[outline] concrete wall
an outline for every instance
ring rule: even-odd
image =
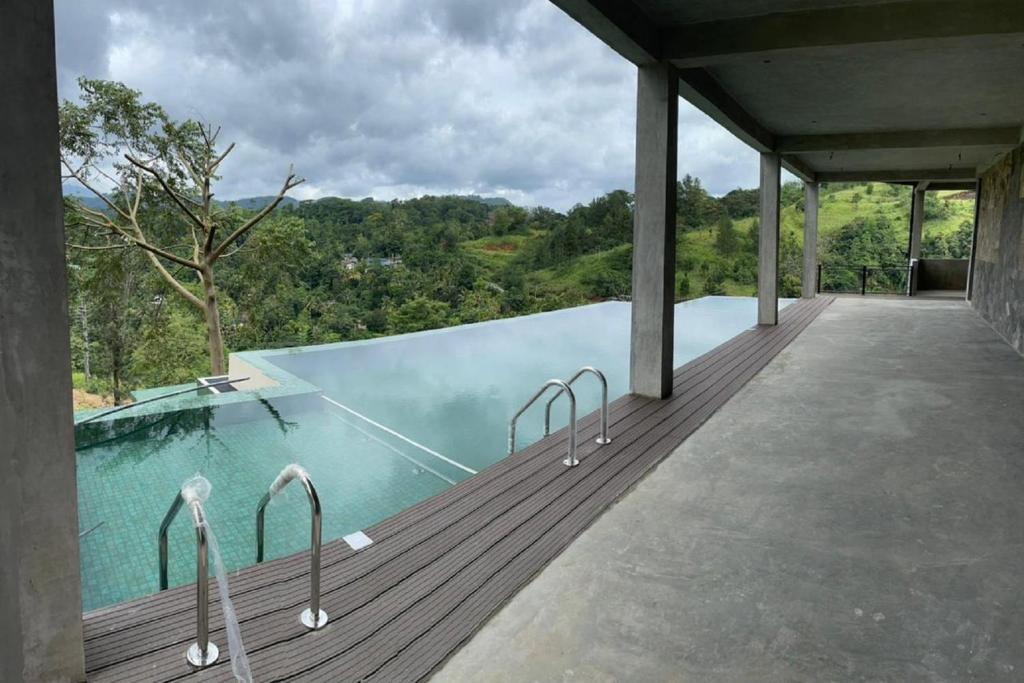
[[[1024,354],[1024,146],[1020,146],[982,175],[977,238],[974,252],[975,260],[972,305],[1018,352]]]
[[[76,485],[62,203],[58,159],[58,131],[54,44],[53,3],[36,0],[4,0],[0,25],[0,181],[0,485],[0,682],[84,681]]]
[[[969,259],[922,259],[918,261],[917,289],[924,290],[965,290],[967,282]]]

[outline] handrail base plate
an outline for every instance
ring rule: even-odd
[[[309,629],[313,630],[317,630],[324,627],[328,621],[328,616],[324,610],[319,610],[317,618],[314,620],[312,612],[310,608],[306,608],[301,614],[300,619],[301,623]]]
[[[205,654],[201,651],[198,643],[193,643],[188,649],[186,653],[186,660],[193,666],[197,668],[203,668],[211,665],[215,663],[219,656],[219,649],[213,642],[209,642]]]

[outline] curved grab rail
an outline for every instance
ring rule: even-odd
[[[509,425],[509,434],[508,453],[512,454],[515,450],[516,432],[516,424],[519,417],[551,387],[558,387],[560,393],[564,393],[568,396],[570,404],[569,444],[567,456],[562,463],[569,467],[573,467],[580,464],[576,457],[577,441],[576,418],[576,398],[568,383],[557,379],[550,379],[533,395],[513,417]]]
[[[602,399],[600,417],[600,436],[595,440],[599,445],[606,445],[612,441],[608,436],[608,385],[604,374],[599,370],[591,366],[586,366],[581,368],[565,383],[570,386],[583,375],[589,373],[597,377],[601,384],[602,392]],[[552,404],[564,393],[561,389],[548,400],[545,408],[544,431],[545,436],[550,435],[550,421]]]
[[[216,662],[219,656],[219,651],[216,645],[209,641],[209,598],[208,545],[205,515],[201,503],[193,499],[188,502],[196,532],[197,546],[196,585],[197,620],[197,640],[187,649],[186,656],[189,663],[198,668],[206,667]],[[162,521],[159,532],[159,572],[160,590],[166,590],[168,583],[168,546],[167,535],[170,525],[186,501],[180,490]]]
[[[321,538],[322,534],[322,512],[319,497],[306,471],[296,464],[290,464],[282,470],[261,499],[257,509],[256,531],[257,535],[257,553],[256,562],[260,564],[264,560],[265,510],[271,499],[289,483],[296,479],[300,481],[307,494],[311,510],[311,555],[310,578],[310,605],[300,614],[300,621],[309,629],[316,630],[323,627],[328,621],[328,616],[320,607]]]

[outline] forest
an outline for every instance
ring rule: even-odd
[[[174,120],[163,108],[120,82],[80,78],[78,99],[62,101],[59,112],[73,374],[77,409],[130,401],[133,390],[194,382],[197,377],[225,374],[229,352],[328,343],[420,331],[630,297],[633,195],[618,189],[564,211],[514,205],[504,199],[473,196],[431,196],[389,201],[328,197],[299,202],[288,193],[306,181],[289,166],[275,195],[224,201],[214,194],[223,163],[236,146],[220,140],[220,128],[206,122]],[[872,267],[871,291],[900,291],[905,285],[911,191],[907,185],[824,184],[820,197],[818,254],[825,290],[853,290],[866,265]],[[738,188],[719,197],[708,192],[697,177],[686,175],[677,184],[676,297],[678,301],[709,295],[752,295],[756,294],[758,190]],[[969,254],[974,194],[933,191],[926,200],[923,256],[962,258]],[[789,181],[781,188],[780,295],[787,298],[801,293],[803,184]]]
[[[228,351],[315,344],[403,333],[567,307],[630,295],[632,195],[619,189],[563,212],[514,206],[503,200],[466,196],[428,196],[401,201],[331,198],[281,204],[219,264],[220,316]],[[189,382],[211,371],[202,315],[173,293],[140,249],[67,249],[75,383],[82,407],[124,400],[132,389]],[[757,190],[737,189],[718,198],[705,191],[699,179],[687,176],[678,183],[677,298],[681,300],[709,295],[752,295],[756,293]],[[842,273],[842,266],[899,264],[906,259],[910,189],[904,186],[879,184],[831,184],[821,188],[819,257],[828,273]],[[928,193],[923,257],[967,257],[970,247],[973,194]],[[800,295],[803,193],[800,183],[788,183],[782,192],[781,295]],[[224,204],[223,211],[238,223],[260,209],[270,198]],[[174,219],[155,205],[150,223]],[[73,216],[83,202],[68,196],[67,216]]]

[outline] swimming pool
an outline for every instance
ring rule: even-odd
[[[547,378],[571,376],[582,365],[595,365],[606,374],[612,399],[627,391],[630,304],[609,302],[572,309],[380,339],[283,350],[233,354],[230,363],[262,373],[272,385],[253,391],[172,399],[134,408],[76,429],[84,608],[90,610],[157,591],[157,529],[183,480],[200,472],[214,485],[206,511],[229,571],[255,562],[255,510],[260,497],[283,466],[296,461],[308,470],[321,495],[325,541],[364,529],[478,472],[505,456],[508,419]],[[756,299],[731,297],[709,297],[676,305],[675,365],[679,366],[750,327],[756,320]],[[266,518],[267,558],[279,557],[308,548],[308,507],[301,487],[288,487],[271,504]],[[171,526],[169,578],[171,586],[194,581],[194,536],[183,515]],[[519,434],[520,448],[541,437],[543,400],[521,418]],[[581,416],[599,407],[600,391],[594,378],[584,377],[575,385]],[[564,398],[553,414],[553,429],[567,423]]]

